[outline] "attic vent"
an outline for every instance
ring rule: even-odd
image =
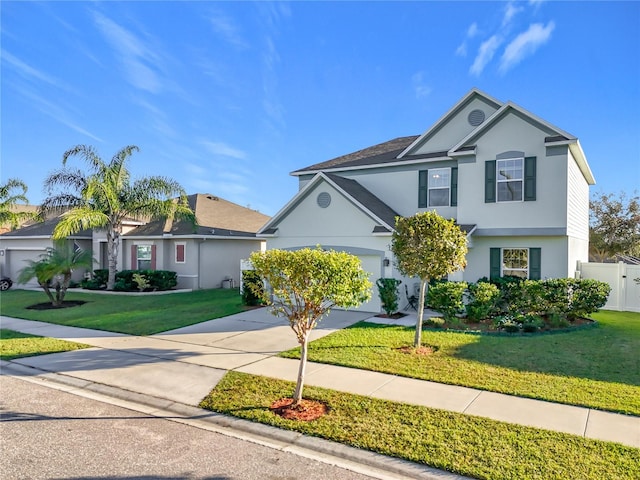
[[[330,205],[331,201],[331,197],[329,193],[325,192],[322,192],[318,194],[317,199],[317,204],[322,208],[326,208]]]
[[[468,121],[470,125],[475,127],[480,125],[485,119],[485,113],[481,110],[478,109],[471,111],[468,116]]]
[[[206,197],[211,200],[218,201],[220,197],[209,195]]]

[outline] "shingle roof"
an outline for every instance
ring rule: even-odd
[[[128,232],[125,236],[156,236],[165,234],[182,235],[214,235],[218,236],[253,235],[271,218],[261,213],[209,194],[194,194],[187,197],[189,206],[195,213],[199,227],[195,231],[189,223],[184,221],[168,222],[162,220],[154,221]]]
[[[293,172],[293,174],[314,171],[323,170],[341,167],[346,167],[388,163],[395,161],[397,156],[407,147],[413,143],[419,136],[415,135],[411,136],[401,137],[363,149],[358,151],[300,169]]]
[[[385,203],[355,180],[349,179],[334,174],[324,173],[327,177],[353,198],[362,205],[392,228],[395,228],[395,218],[400,215]]]
[[[40,222],[11,231],[2,234],[3,237],[23,237],[46,236],[51,236],[55,228],[59,221],[60,216],[48,219],[42,222]],[[84,230],[75,234],[70,236],[73,238],[92,238],[92,229]]]

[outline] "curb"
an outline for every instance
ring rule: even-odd
[[[339,443],[233,417],[164,399],[134,392],[57,373],[50,372],[8,361],[0,361],[0,374],[18,377],[54,388],[64,390],[69,393],[88,397],[118,406],[150,415],[212,431],[337,466],[382,480],[465,480],[469,478],[412,462],[344,445]]]

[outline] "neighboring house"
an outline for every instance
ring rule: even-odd
[[[196,215],[198,226],[194,231],[193,226],[183,222],[157,221],[148,222],[129,220],[124,223],[118,259],[118,269],[158,269],[176,271],[178,275],[178,288],[200,289],[240,285],[240,261],[248,256],[253,251],[263,249],[266,241],[256,238],[256,232],[270,217],[218,197],[206,194],[195,194],[188,197],[189,204]],[[8,275],[15,281],[19,271],[26,266],[25,259],[37,259],[52,243],[51,236],[57,222],[57,218],[0,235],[0,262],[3,274]],[[94,268],[108,268],[106,232],[99,230],[81,232],[69,238],[81,248],[92,250],[95,262]],[[76,272],[73,279],[81,279],[85,272]]]
[[[589,186],[595,182],[578,139],[511,102],[501,102],[476,89],[472,89],[422,135],[402,137],[292,172],[299,180],[300,191],[259,231],[258,236],[267,239],[267,248],[293,249],[317,245],[353,253],[360,257],[373,282],[380,277],[403,278],[412,293],[416,281],[402,277],[396,269],[390,246],[396,216],[410,216],[420,211],[435,210],[445,218],[454,218],[468,236],[467,269],[452,275],[450,279],[474,282],[483,277],[514,275],[530,278],[573,277],[578,261],[588,261],[588,228]],[[380,303],[375,287],[372,300],[360,308],[369,311],[379,311]]]
[[[47,219],[47,220],[4,233],[0,237],[0,267],[3,275],[9,276],[15,284],[21,270],[27,266],[26,260],[39,260],[49,247],[53,247],[52,233],[59,220],[59,216]],[[86,230],[69,237],[67,241],[75,243],[76,248],[91,249],[92,241],[92,230]],[[72,277],[73,281],[79,281],[83,278],[85,271],[75,271]],[[37,281],[34,279],[25,286],[38,287]]]
[[[128,232],[121,237],[122,243],[121,250],[122,256],[121,269],[158,269],[176,271],[178,275],[178,287],[191,289],[218,288],[222,286],[238,286],[240,282],[240,261],[249,256],[251,252],[263,249],[265,244],[264,240],[256,238],[256,233],[270,218],[256,211],[208,194],[195,194],[188,197],[189,206],[195,212],[198,226],[194,232],[193,226],[185,222],[154,221],[140,226]],[[106,267],[106,237],[94,242],[94,251],[101,252],[101,264]]]

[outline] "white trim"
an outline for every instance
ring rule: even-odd
[[[400,166],[443,161],[450,161],[455,160],[449,156],[440,156],[436,157],[415,159],[406,160],[402,159],[396,159],[395,161],[382,163],[357,166],[342,167],[338,166],[331,168],[327,168],[315,170],[295,171],[290,173],[291,176],[316,175],[319,173],[329,173],[347,171],[353,171],[378,168],[384,168],[390,166]]]

